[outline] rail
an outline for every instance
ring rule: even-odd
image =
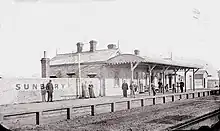
[[[208,119],[212,117],[220,114],[220,110],[219,109],[214,111],[199,117],[195,118],[183,123],[178,124],[174,126],[167,128],[168,131],[180,130],[184,128],[186,128],[198,123]]]
[[[3,118],[2,118],[4,121],[4,118],[14,116],[24,115],[31,114],[35,114],[36,116],[36,124],[39,125],[40,123],[40,117],[43,112],[49,112],[53,111],[66,110],[67,119],[71,119],[71,115],[72,109],[79,108],[81,108],[90,107],[91,111],[91,116],[95,116],[95,110],[97,106],[110,105],[111,107],[110,112],[115,112],[115,107],[117,103],[127,103],[127,109],[131,109],[132,107],[132,101],[140,101],[140,105],[141,107],[145,106],[145,100],[148,99],[152,99],[152,104],[155,105],[157,104],[156,101],[157,98],[163,98],[162,103],[166,103],[166,98],[168,97],[172,97],[172,102],[176,101],[175,100],[175,96],[179,96],[179,99],[182,99],[182,96],[185,95],[186,95],[186,99],[189,99],[190,94],[192,94],[192,98],[195,98],[195,93],[198,93],[198,97],[201,97],[200,94],[203,93],[203,96],[207,96],[216,94],[220,94],[220,91],[218,90],[211,90],[207,91],[201,91],[184,93],[172,94],[166,95],[156,96],[141,98],[135,98],[127,100],[123,100],[115,101],[104,103],[98,103],[85,105],[75,106],[62,107],[58,108],[53,108],[41,110],[28,111],[24,111],[18,112],[11,114],[3,114]]]

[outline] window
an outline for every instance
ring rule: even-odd
[[[120,78],[116,77],[114,79],[114,87],[119,87],[120,86],[119,83],[119,79]]]
[[[114,83],[114,87],[120,87],[119,78],[119,72],[115,72]]]

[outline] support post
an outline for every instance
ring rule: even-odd
[[[134,73],[133,67],[133,63],[129,63],[131,64],[131,83],[133,80],[134,74],[133,71]]]
[[[200,97],[200,92],[198,92],[198,97]]]
[[[189,94],[186,94],[186,99],[189,99]]]
[[[168,70],[170,66],[166,67],[167,68],[163,67],[163,95],[165,91],[165,72]]]
[[[186,69],[188,70],[184,69],[184,80],[185,92],[186,92],[187,83],[186,79],[187,73],[190,69]]]
[[[91,105],[91,116],[94,116],[95,114],[95,105]]]
[[[174,69],[175,74],[174,79],[174,81],[176,92],[174,93],[179,92],[179,88],[177,88],[177,82],[176,77],[177,73],[180,69],[181,68],[178,68]]]
[[[81,68],[80,64],[81,66],[80,61],[80,51],[78,54],[78,67],[79,73],[78,74],[79,84],[78,88],[79,88],[78,92],[79,90],[78,94],[79,92],[78,97],[81,97]]]
[[[153,105],[157,104],[156,103],[156,98],[154,96],[153,101]]]
[[[71,108],[67,108],[67,119],[70,119],[71,117]]]
[[[132,72],[131,76],[132,75],[131,79],[133,82],[134,73],[134,69],[138,66],[139,62],[135,63],[135,65],[133,65],[132,61],[131,64],[131,74]]]
[[[145,106],[144,105],[144,99],[141,99],[141,107]]]
[[[127,109],[131,109],[131,101],[127,101]]]
[[[149,65],[148,64],[149,70],[149,96],[151,93],[151,80],[152,70],[157,66],[155,65],[151,67],[150,65]]]
[[[180,94],[179,98],[182,99],[182,94]]]
[[[164,70],[162,74],[163,78],[162,77],[163,81],[162,84],[163,82],[163,95],[165,91],[165,74]]]
[[[174,77],[174,86],[173,93],[176,93],[177,89],[176,91],[177,84],[176,86],[176,71],[173,72],[175,72]]]
[[[115,110],[115,102],[111,103],[111,112],[114,112]]]
[[[148,89],[149,93],[149,97],[151,94],[151,75],[152,73],[150,69],[149,72],[149,91]]]
[[[36,125],[39,125],[40,123],[40,112],[36,112]]]
[[[200,69],[195,69],[197,70],[193,69],[193,91],[195,91],[195,73]]]
[[[175,100],[175,96],[173,94],[172,96],[172,102],[176,101]]]
[[[164,95],[163,99],[163,103],[167,102],[166,101],[166,97]]]

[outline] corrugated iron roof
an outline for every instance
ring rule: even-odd
[[[109,59],[107,62],[109,64],[114,64],[112,65],[117,64],[129,63],[134,62],[143,62],[147,61],[143,58],[139,56],[131,54],[121,54],[119,55]]]
[[[120,53],[119,49],[105,49],[101,50],[96,50],[95,52],[91,52],[87,51],[80,53],[80,61],[81,63],[92,62],[104,62],[108,60],[110,58],[115,56],[119,51]],[[59,54],[51,59],[50,61],[50,65],[56,65],[69,64],[78,63],[78,53],[67,53],[65,54]]]
[[[198,68],[202,68],[203,66],[201,65],[188,63],[186,62],[174,60],[166,60],[162,58],[152,57],[148,57],[144,56],[142,57],[132,54],[121,54],[112,58],[107,61],[109,65],[110,64],[119,64],[135,62],[143,62],[155,64],[165,65],[172,66],[183,67]]]

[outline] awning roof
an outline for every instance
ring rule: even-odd
[[[130,54],[121,54],[116,56],[112,58],[111,58],[106,62],[109,64],[114,64],[112,65],[121,64],[131,63],[140,62],[145,62],[147,61],[143,58],[139,56]]]
[[[201,65],[188,63],[183,61],[166,60],[161,58],[144,57],[139,56],[131,54],[122,54],[117,56],[116,56],[112,58],[107,61],[107,64],[112,65],[122,64],[131,63],[139,62],[147,64],[154,64],[166,66],[180,67],[187,68],[200,68],[200,69],[204,67]]]

